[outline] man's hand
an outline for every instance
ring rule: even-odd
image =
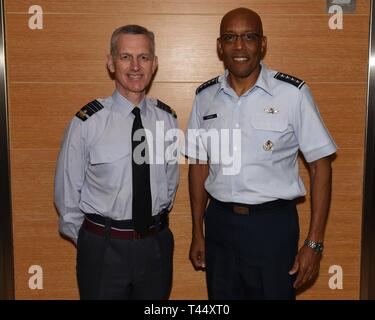
[[[204,238],[201,236],[195,237],[197,236],[193,236],[190,249],[190,259],[192,262],[196,270],[199,269],[204,269],[205,267],[205,249]]]
[[[312,210],[311,215],[311,221],[307,238],[318,242],[322,243],[324,238],[324,232],[327,219],[331,193],[331,182],[332,178],[331,159],[330,157],[325,157],[309,163],[309,169],[311,180],[311,206]],[[293,266],[289,273],[291,276],[298,272],[297,277],[293,285],[295,289],[300,287],[318,275],[320,263],[321,254],[308,247],[304,246],[299,250]]]
[[[321,253],[316,253],[313,249],[303,246],[299,251],[295,259],[294,264],[292,268],[289,272],[290,275],[295,275],[298,271],[297,277],[293,285],[293,287],[297,289],[299,288],[309,281],[313,279],[318,275],[319,271],[320,261],[321,257]]]
[[[193,226],[192,235],[192,240],[190,250],[190,259],[196,269],[201,269],[205,268],[205,246],[203,225],[204,215],[208,200],[208,194],[204,187],[204,183],[209,173],[209,166],[206,162],[202,164],[189,164],[189,189],[192,213]]]

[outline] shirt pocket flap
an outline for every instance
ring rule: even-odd
[[[131,149],[129,145],[127,144],[112,144],[108,145],[104,145],[96,146],[90,150],[90,163],[92,164],[111,163],[116,161],[124,157],[125,157],[131,153]]]
[[[287,118],[280,115],[263,114],[259,114],[257,115],[253,115],[251,119],[251,124],[255,129],[273,131],[282,132],[286,130],[288,125],[288,123]]]

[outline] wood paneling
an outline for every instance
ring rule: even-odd
[[[357,177],[362,175],[363,171],[363,150],[359,149],[339,149],[332,165],[333,170],[332,195],[331,211],[344,210],[353,211],[357,211],[359,216],[361,216],[362,196],[362,181]],[[301,160],[300,162],[301,176],[306,186],[307,192],[306,201],[300,204],[301,210],[310,210],[309,205],[310,198],[309,197],[309,179],[307,170]]]
[[[342,208],[339,210],[331,210],[326,232],[325,245],[325,250],[320,269],[320,274],[316,282],[307,290],[302,292],[298,297],[301,299],[357,299],[359,295],[359,274],[360,270],[361,214],[361,210],[352,211]],[[343,271],[343,290],[333,290],[329,288],[328,282],[332,274],[329,274],[329,268],[334,265],[340,266]],[[309,219],[309,212],[303,211],[299,211],[301,230],[301,242],[304,238],[307,233],[307,226]]]
[[[171,228],[174,234],[175,240],[174,263],[174,269],[173,276],[174,278],[171,296],[172,299],[207,299],[207,293],[205,283],[205,273],[201,271],[196,271],[190,262],[189,258],[189,254],[191,234],[191,217],[189,207],[185,207],[182,212],[177,211],[176,206],[171,219]],[[183,186],[187,188],[187,184]]]
[[[12,194],[13,206],[13,224],[16,289],[16,299],[58,299],[77,298],[78,294],[75,275],[75,248],[71,243],[62,239],[58,232],[58,217],[53,204],[53,180],[57,151],[24,150],[13,150],[11,154],[12,172],[12,185],[14,189]],[[31,265],[40,265],[43,270],[43,290],[31,290],[28,286],[28,282],[31,275],[28,271]]]
[[[240,7],[248,7],[263,15],[297,14],[308,15],[325,13],[326,7],[326,0],[289,0],[260,0],[242,1],[220,0],[207,0],[203,2],[199,0],[191,0],[183,2],[179,0],[169,1],[142,0],[137,2],[113,0],[90,0],[90,5],[83,1],[67,0],[61,1],[39,0],[38,5],[42,6],[45,13],[79,13],[99,15],[134,14],[144,13],[151,14],[164,14],[168,15],[173,14],[179,15],[190,14],[204,15],[217,14],[222,15],[233,8]],[[6,11],[13,13],[22,13],[27,12],[30,6],[36,4],[34,0],[18,0],[16,1],[6,0]],[[357,8],[356,13],[368,15],[369,10],[369,0],[357,0]]]
[[[299,299],[357,299],[359,295],[359,280],[365,111],[367,79],[369,0],[357,0],[357,13],[344,16],[344,30],[330,30],[328,26],[329,15],[325,13],[325,0],[271,0],[233,1],[226,0],[190,1],[104,1],[42,0],[37,2],[44,10],[44,29],[31,31],[28,27],[28,8],[35,3],[28,0],[13,1],[7,0],[5,4],[6,10],[7,62],[9,90],[9,107],[16,291],[16,297],[24,299],[77,299],[78,295],[75,274],[75,247],[60,237],[57,230],[58,217],[53,204],[53,179],[57,154],[64,129],[77,110],[93,99],[110,95],[113,90],[113,84],[106,71],[105,60],[112,30],[120,25],[134,23],[145,25],[155,32],[159,68],[149,95],[160,99],[176,109],[181,129],[185,129],[194,97],[194,91],[199,84],[223,72],[222,65],[216,55],[216,40],[221,16],[230,9],[241,6],[248,6],[259,12],[263,19],[265,33],[268,37],[267,66],[303,78],[309,84],[322,116],[339,148],[333,167],[333,189],[331,209],[326,234],[326,248],[319,278],[309,289],[300,293]],[[175,238],[173,299],[207,299],[204,273],[195,271],[188,258],[191,234],[191,220],[187,181],[187,165],[181,165],[181,180],[171,219],[171,225]],[[28,286],[28,268],[32,265],[41,265],[44,272],[44,290],[30,290]],[[340,265],[344,272],[344,290],[331,290],[328,286],[330,265]],[[305,200],[298,205],[301,229],[301,242],[306,236],[310,215],[308,194]],[[309,180],[305,165],[300,161],[301,175],[309,192]]]
[[[7,15],[8,55],[20,63],[8,65],[10,82],[87,82],[106,81],[108,76],[105,66],[105,57],[109,49],[109,39],[114,28],[127,23],[136,23],[141,24],[147,21],[147,27],[156,32],[156,51],[159,58],[159,68],[154,81],[161,82],[203,82],[222,72],[222,65],[216,55],[216,39],[221,16],[167,15],[152,16],[136,15],[102,16],[99,20],[89,15],[44,15],[44,30],[30,30],[27,25],[28,14]],[[366,82],[368,33],[359,31],[368,29],[368,18],[354,15],[345,17],[345,29],[333,31],[328,28],[328,16],[296,16],[291,19],[286,15],[264,16],[264,29],[269,38],[269,47],[266,61],[271,66],[299,77],[309,82]],[[353,39],[354,44],[347,39]]]

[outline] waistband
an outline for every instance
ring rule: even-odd
[[[224,208],[238,214],[250,215],[251,214],[267,212],[276,210],[295,203],[295,201],[291,200],[279,199],[272,201],[259,204],[247,204],[231,202],[223,202],[216,199],[212,197],[213,204],[219,207]]]
[[[163,230],[167,225],[167,223],[159,223],[150,227],[146,233],[142,234],[134,230],[123,230],[117,229],[110,227],[97,224],[91,221],[86,217],[83,223],[83,228],[88,231],[97,235],[104,237],[114,238],[118,239],[129,240],[133,240],[142,239],[148,237],[157,233]]]
[[[116,220],[96,214],[90,213],[85,213],[85,216],[89,221],[102,226],[109,226],[112,228],[120,230],[134,230],[133,222],[130,218],[130,220]],[[156,215],[152,217],[153,221],[152,227],[153,226],[155,226],[161,223],[163,224],[167,224],[168,222],[168,209],[164,209]]]

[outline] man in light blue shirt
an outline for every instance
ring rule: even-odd
[[[178,129],[176,115],[172,109],[158,100],[146,97],[146,91],[157,68],[157,58],[154,51],[154,34],[143,27],[135,25],[126,25],[115,30],[111,39],[111,52],[108,56],[107,67],[114,77],[116,89],[110,97],[95,100],[83,107],[72,120],[65,133],[57,164],[55,180],[55,201],[60,217],[60,232],[77,244],[77,277],[81,299],[165,299],[169,296],[172,280],[172,266],[173,236],[168,227],[168,214],[172,207],[179,179],[178,162],[168,152],[169,148],[177,142],[165,133]]]
[[[226,68],[224,74],[205,83],[198,88],[187,131],[183,153],[194,162],[189,167],[189,180],[193,219],[193,234],[190,256],[195,268],[206,268],[208,291],[210,299],[295,299],[295,289],[314,278],[318,272],[330,199],[331,181],[331,161],[329,156],[336,152],[336,146],[324,125],[308,87],[305,82],[295,77],[268,69],[261,61],[266,51],[267,40],[264,36],[260,17],[250,9],[240,8],[228,12],[221,21],[218,51]],[[299,236],[298,217],[294,199],[304,196],[306,192],[298,171],[298,150],[302,153],[309,166],[312,190],[312,215],[309,233],[303,246],[297,250]]]

